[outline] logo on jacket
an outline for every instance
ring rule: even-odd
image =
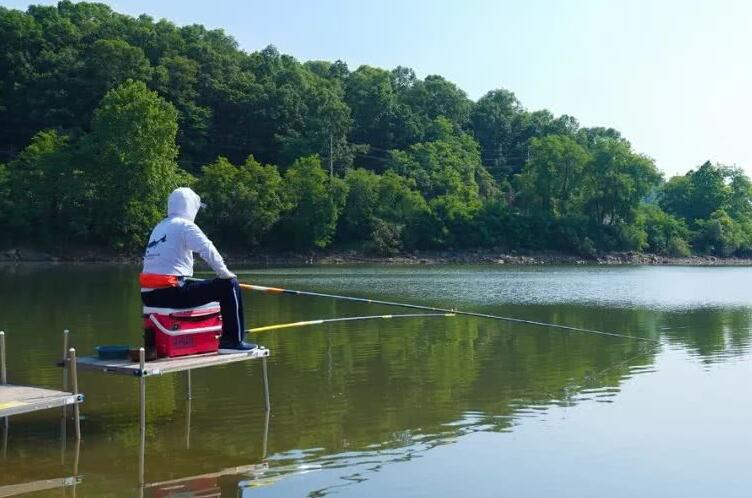
[[[166,234],[159,239],[152,241],[150,241],[147,245],[147,249],[151,249],[162,243],[166,242],[167,239]]]

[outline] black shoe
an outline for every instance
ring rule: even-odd
[[[220,343],[219,348],[219,354],[227,354],[252,351],[258,347],[256,344],[243,341],[239,343],[227,344]]]

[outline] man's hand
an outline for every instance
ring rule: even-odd
[[[237,275],[233,273],[228,270],[227,270],[220,273],[218,273],[219,278],[224,279],[230,279],[237,278]]]

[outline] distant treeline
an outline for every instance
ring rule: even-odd
[[[0,8],[0,246],[31,245],[48,248],[102,244],[126,253],[141,249],[152,225],[164,216],[166,195],[177,185],[192,185],[209,205],[197,220],[222,247],[246,251],[260,246],[298,250],[331,247],[364,249],[385,255],[406,250],[447,248],[552,249],[589,255],[602,251],[637,250],[673,255],[708,253],[723,256],[752,254],[752,184],[741,170],[707,162],[683,176],[664,181],[652,159],[633,150],[629,142],[612,128],[581,128],[574,117],[526,110],[509,90],[492,90],[474,103],[454,84],[437,75],[420,79],[407,67],[389,71],[364,65],[352,71],[342,61],[301,63],[271,47],[250,54],[239,50],[234,38],[198,25],[178,27],[168,21],[117,14],[103,4],[60,2],[56,7],[32,6],[25,12]]]

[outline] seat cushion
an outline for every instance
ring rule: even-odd
[[[220,306],[218,302],[211,302],[200,306],[187,308],[169,308],[145,306],[143,308],[143,313],[145,316],[153,314],[162,315],[171,315],[187,317],[198,316],[217,313],[220,311]]]

